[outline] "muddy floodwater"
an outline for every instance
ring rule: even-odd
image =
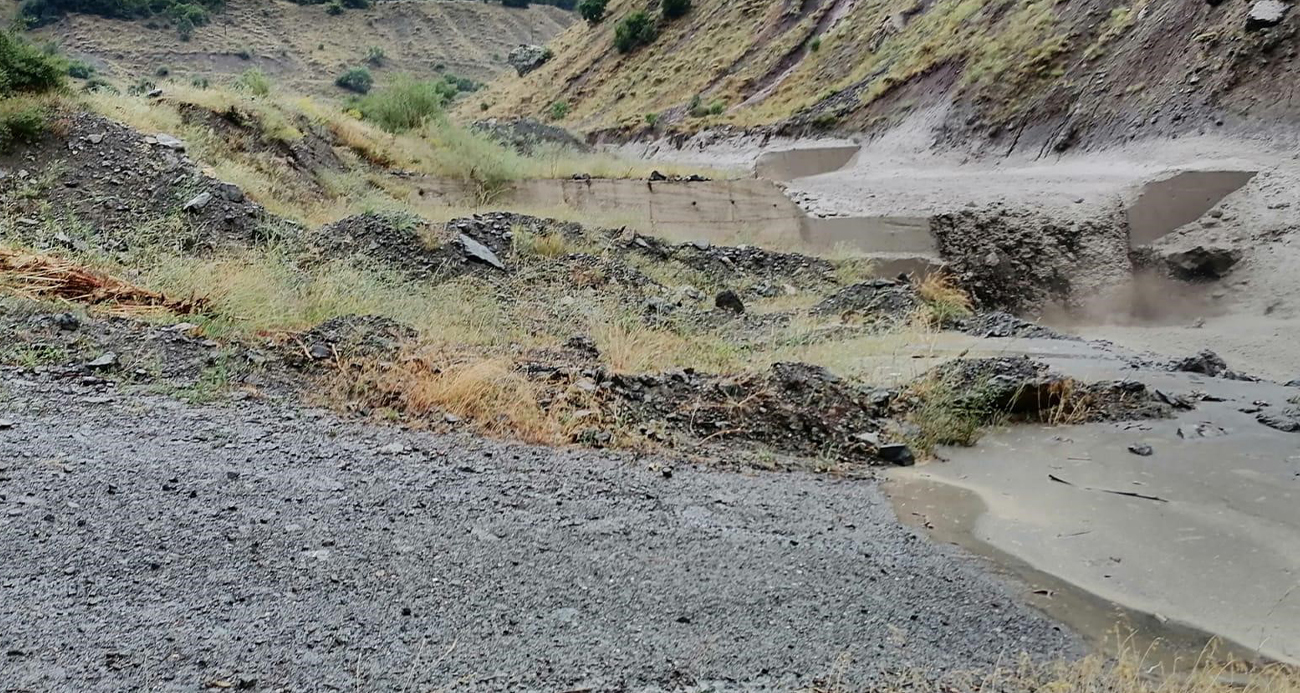
[[[1250,412],[1261,402],[1281,402],[1295,390],[1266,383],[1247,383],[1180,373],[1141,373],[1148,385],[1173,393],[1204,392],[1217,401],[1205,401],[1174,419],[1061,427],[1018,426],[992,432],[972,448],[941,448],[938,461],[892,474],[889,489],[902,518],[935,533],[936,537],[985,555],[1025,581],[1028,599],[1099,644],[1114,635],[1116,625],[1135,630],[1138,644],[1163,639],[1162,655],[1194,657],[1213,633],[1235,657],[1300,663],[1300,448],[1294,435],[1263,426]],[[1106,370],[1105,360],[1086,362],[1082,370]],[[1129,451],[1134,446],[1150,446],[1149,456]]]

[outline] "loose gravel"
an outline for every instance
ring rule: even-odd
[[[685,465],[666,472],[667,460],[486,441],[467,435],[435,435],[340,420],[331,414],[271,401],[196,407],[161,397],[55,382],[9,370],[0,373],[0,475],[0,677],[5,691],[240,690],[327,691],[796,690],[833,675],[852,685],[916,667],[934,673],[985,666],[1024,650],[1042,658],[1078,653],[1076,639],[1015,600],[1012,588],[989,576],[977,560],[928,542],[898,523],[874,482],[794,473],[741,474]]]

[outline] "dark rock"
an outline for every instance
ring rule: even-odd
[[[493,251],[486,246],[463,233],[458,235],[457,239],[467,256],[478,261],[489,265],[497,269],[505,270],[505,266]]]
[[[715,298],[715,305],[719,308],[739,315],[745,312],[745,307],[741,299],[737,293],[729,289],[727,289],[718,293]]]
[[[599,357],[599,350],[595,341],[590,337],[586,335],[574,335],[567,339],[563,346],[593,357]]]
[[[310,346],[308,350],[309,357],[316,360],[323,360],[331,357],[333,353],[331,349],[327,344],[321,343],[315,343]]]
[[[884,461],[899,466],[911,466],[915,464],[915,458],[913,453],[907,445],[903,444],[889,444],[878,447],[876,455]]]
[[[1284,410],[1272,410],[1259,413],[1255,418],[1258,422],[1276,430],[1293,433],[1300,432],[1300,408],[1293,408]]]
[[[1218,376],[1228,371],[1227,363],[1212,350],[1203,350],[1197,354],[1171,362],[1168,368],[1173,371],[1197,373],[1212,376]]]
[[[1152,447],[1150,445],[1142,444],[1134,444],[1127,447],[1128,451],[1133,454],[1140,456],[1151,456],[1154,452]]]
[[[996,311],[975,316],[966,320],[962,324],[963,331],[974,336],[990,338],[1032,338],[1077,340],[1077,337],[1061,334],[1051,329],[1001,311]]]
[[[80,320],[74,315],[66,312],[58,314],[54,317],[54,323],[60,330],[67,331],[76,331],[80,326]]]
[[[543,46],[527,44],[521,44],[509,52],[507,56],[507,63],[514,68],[519,76],[525,75],[539,68],[552,57],[551,51]]]
[[[647,180],[654,182],[658,182],[667,181],[669,178],[657,170],[653,170],[649,175]]]
[[[1178,278],[1189,281],[1212,280],[1226,276],[1241,258],[1241,252],[1232,248],[1197,246],[1191,249],[1165,254],[1164,259],[1171,273]]]

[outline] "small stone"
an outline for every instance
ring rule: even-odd
[[[103,354],[85,364],[87,368],[96,370],[113,368],[118,365],[118,358],[116,354],[110,351]]]
[[[15,422],[11,420],[5,419],[0,419],[0,430],[9,430],[15,427]]]
[[[458,416],[449,412],[444,414],[444,421],[449,424],[455,424],[460,422],[461,418]]]
[[[398,442],[394,442],[379,448],[378,453],[385,455],[397,455],[404,454],[410,450],[406,445]]]
[[[56,315],[54,318],[54,322],[57,327],[64,331],[76,331],[80,326],[80,322],[78,318],[72,314],[67,312]]]
[[[1132,444],[1127,448],[1130,453],[1140,456],[1151,456],[1154,452],[1152,447],[1150,445],[1142,444]]]
[[[323,343],[314,343],[309,347],[308,352],[309,357],[315,360],[321,360],[329,358],[333,355],[332,349],[327,345]]]
[[[99,144],[103,141],[104,137],[104,133],[93,133],[86,136],[85,140],[91,144]]]
[[[177,138],[168,134],[162,133],[158,133],[152,138],[157,145],[176,151],[183,151],[185,148],[185,144]]]
[[[195,212],[204,208],[209,204],[213,197],[211,193],[205,191],[197,195],[185,203],[182,208],[185,212]]]

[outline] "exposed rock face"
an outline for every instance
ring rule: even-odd
[[[547,62],[552,56],[551,52],[543,46],[522,44],[510,51],[507,57],[508,64],[515,69],[518,75],[522,76],[537,69]]]
[[[1131,268],[1126,227],[1120,220],[1106,217],[1075,222],[1063,221],[1034,212],[996,207],[986,210],[973,210],[937,215],[931,218],[931,228],[943,259],[948,262],[960,285],[969,292],[978,309],[1017,313],[1036,310],[1050,303],[1069,306],[1088,296],[1093,289],[1129,275]]]
[[[584,152],[590,151],[591,147],[570,132],[560,127],[543,123],[531,118],[501,119],[492,119],[475,121],[470,127],[521,153],[531,154],[541,145],[557,146]]]

